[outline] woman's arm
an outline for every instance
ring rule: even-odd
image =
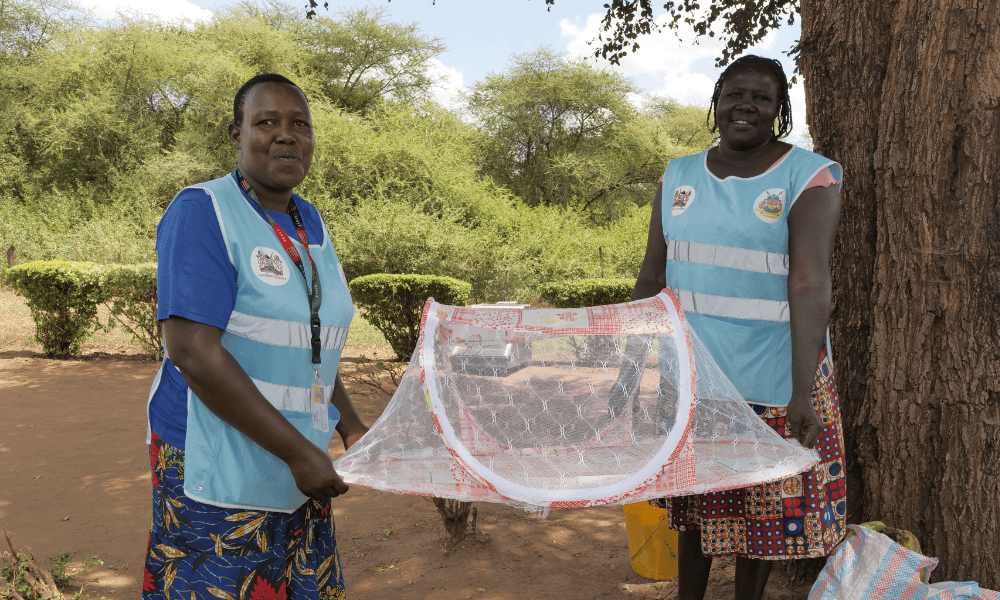
[[[652,297],[659,293],[665,286],[666,250],[662,221],[662,180],[658,184],[653,203],[646,250],[644,257],[631,298],[633,301]]]
[[[190,388],[213,413],[287,464],[300,492],[318,501],[346,493],[348,487],[333,468],[331,460],[325,449],[320,449],[294,428],[261,394],[253,382],[236,360],[221,344],[222,329],[174,316],[163,321],[163,334],[167,354]],[[360,423],[355,410],[337,405],[342,414],[349,412]],[[344,389],[338,378],[339,389]]]
[[[787,415],[791,435],[806,447],[814,447],[822,426],[819,418],[811,403],[811,394],[820,353],[829,321],[832,288],[830,264],[840,213],[839,189],[835,186],[810,188],[804,191],[793,206],[788,216],[790,261],[788,283],[788,292],[792,341],[792,372],[793,388]]]
[[[339,374],[336,378],[335,385],[331,401],[340,413],[340,419],[336,427],[337,431],[341,436],[346,450],[361,438],[369,429],[362,421],[354,406]]]

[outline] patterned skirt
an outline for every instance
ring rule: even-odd
[[[700,530],[702,551],[705,556],[731,556],[779,560],[827,556],[846,533],[846,491],[842,439],[841,415],[832,365],[824,349],[821,355],[811,398],[823,425],[815,448],[822,461],[809,471],[781,481],[740,489],[667,499],[668,518],[671,528],[678,530]],[[786,425],[786,408],[752,405],[755,411],[778,433],[786,438],[792,437]]]
[[[143,600],[221,598],[229,600],[288,600],[341,599],[346,597],[340,561],[335,542],[335,528],[328,499],[321,503],[311,500],[293,513],[220,508],[192,500],[183,494],[184,451],[165,443],[153,432],[150,450],[153,484],[153,518],[145,563],[143,590]]]

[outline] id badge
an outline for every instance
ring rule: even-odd
[[[313,429],[324,432],[329,432],[329,413],[324,392],[324,387],[318,378],[313,382],[311,391],[312,425]]]

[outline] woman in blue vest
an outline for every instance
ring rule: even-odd
[[[260,75],[247,82],[236,94],[229,138],[238,153],[238,171],[215,180],[185,188],[172,200],[157,229],[158,319],[162,322],[166,356],[150,392],[148,437],[153,475],[153,516],[143,582],[143,598],[343,598],[345,593],[329,500],[349,490],[334,469],[327,448],[335,429],[347,448],[368,430],[357,414],[336,370],[354,311],[344,274],[326,228],[315,208],[291,192],[309,171],[315,141],[308,103],[300,89],[281,75]]]
[[[839,408],[826,336],[831,304],[830,262],[839,216],[840,165],[833,161],[779,140],[792,129],[786,78],[778,61],[749,55],[732,62],[716,83],[710,110],[719,138],[718,145],[698,154],[670,160],[656,193],[645,256],[632,299],[649,298],[667,286],[678,296],[690,325],[755,412],[779,433],[819,452],[822,461],[812,470],[784,481],[743,489],[666,500],[671,527],[679,530],[679,599],[703,599],[713,556],[736,556],[736,599],[760,599],[773,560],[826,556],[844,534],[846,508]]]

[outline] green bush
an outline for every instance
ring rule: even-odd
[[[399,360],[409,360],[418,340],[420,319],[423,307],[428,297],[434,297],[436,301],[450,305],[464,306],[469,302],[472,284],[449,277],[425,275],[373,274],[353,279],[349,285],[354,302],[362,309],[364,318],[381,331],[395,352]]]
[[[621,279],[578,279],[541,285],[541,298],[559,308],[575,308],[623,303],[629,301],[635,284],[635,280]]]
[[[106,283],[108,271],[101,265],[89,262],[72,262],[56,260],[26,263],[9,269],[6,275],[9,282],[25,299],[36,325],[36,339],[50,356],[61,357],[79,353],[83,341],[100,325],[97,319],[97,306],[109,298],[109,293]]]
[[[67,260],[81,262],[134,264],[155,260],[155,227],[163,211],[141,199],[131,198],[126,206],[125,201],[108,206],[91,207],[83,200],[57,191],[49,192],[38,191],[38,199],[23,201],[4,196],[0,189],[0,257],[11,246],[15,246],[15,265],[35,261]],[[0,283],[6,282],[7,261],[0,259]]]
[[[148,353],[159,359],[163,357],[163,346],[157,317],[157,266],[154,262],[137,265],[108,265],[106,278],[109,297],[105,302],[110,311],[108,326],[113,327],[116,323],[131,334],[134,340],[138,341]]]

